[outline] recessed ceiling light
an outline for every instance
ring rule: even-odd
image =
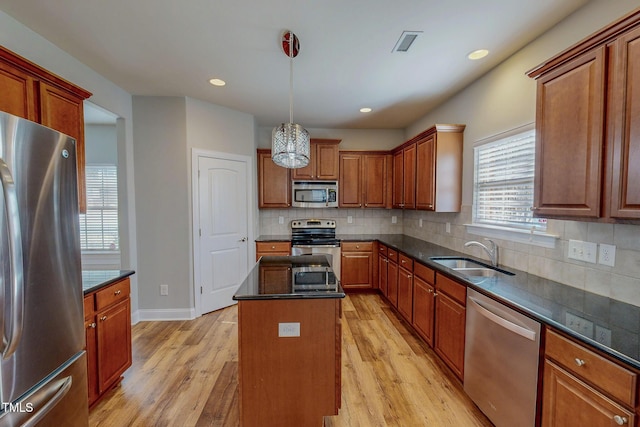
[[[209,80],[210,83],[215,86],[225,86],[226,84],[227,83],[223,80],[217,78],[213,78]]]
[[[363,113],[368,113],[372,111],[372,109],[368,107],[364,107],[359,110],[359,111]]]
[[[475,60],[483,58],[489,54],[489,51],[486,49],[480,49],[472,52],[468,54],[468,58],[471,60]]]

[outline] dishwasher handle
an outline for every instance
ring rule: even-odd
[[[504,318],[493,312],[486,307],[479,301],[469,296],[468,300],[478,312],[489,320],[504,328],[509,330],[531,341],[535,341],[536,337],[536,332],[516,324]]]

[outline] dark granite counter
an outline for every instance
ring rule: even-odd
[[[262,235],[257,238],[256,237],[256,242],[272,242],[287,241],[291,241],[291,235]]]
[[[345,293],[330,267],[327,258],[322,255],[303,255],[301,256],[263,256],[252,269],[233,297],[234,300],[296,299],[323,298],[345,298]]]
[[[455,279],[545,324],[549,325],[570,335],[586,344],[598,349],[635,368],[640,370],[640,307],[629,304],[510,268],[506,268],[513,276],[503,275],[470,279],[457,272],[432,261],[430,257],[455,256],[473,259],[486,263],[486,260],[480,259],[409,236],[393,234],[379,234],[357,235],[346,234],[336,236],[342,241],[378,241],[413,258],[417,261],[431,268]]]
[[[103,287],[130,276],[136,272],[132,270],[83,270],[82,275],[83,291],[85,295],[95,291]]]

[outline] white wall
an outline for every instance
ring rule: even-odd
[[[316,128],[306,128],[312,138],[340,139],[341,141],[339,146],[340,150],[389,150],[397,146],[405,141],[404,130],[400,129],[338,129]],[[272,132],[273,128],[260,127],[258,131],[258,148],[271,148]]]
[[[118,165],[117,146],[117,128],[115,124],[111,125],[103,124],[91,124],[85,126],[85,158],[87,164],[109,164]]]

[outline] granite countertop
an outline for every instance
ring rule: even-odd
[[[86,295],[108,285],[135,274],[135,271],[131,270],[82,270],[82,277],[83,293]]]
[[[257,238],[256,239],[257,242],[272,242],[287,241],[291,241],[291,235],[262,235]]]
[[[344,298],[345,294],[330,266],[327,257],[323,255],[303,255],[299,256],[263,256],[252,269],[233,297],[234,300],[260,300],[293,299]]]
[[[503,275],[470,279],[457,272],[431,260],[430,257],[463,257],[487,263],[487,260],[480,259],[409,236],[394,234],[380,234],[354,235],[336,235],[339,240],[350,241],[378,241],[413,258],[417,261],[435,270],[453,278],[541,322],[562,331],[587,344],[635,368],[640,370],[640,307],[629,304],[510,268],[504,268],[515,275]],[[268,236],[260,236],[266,240]]]

